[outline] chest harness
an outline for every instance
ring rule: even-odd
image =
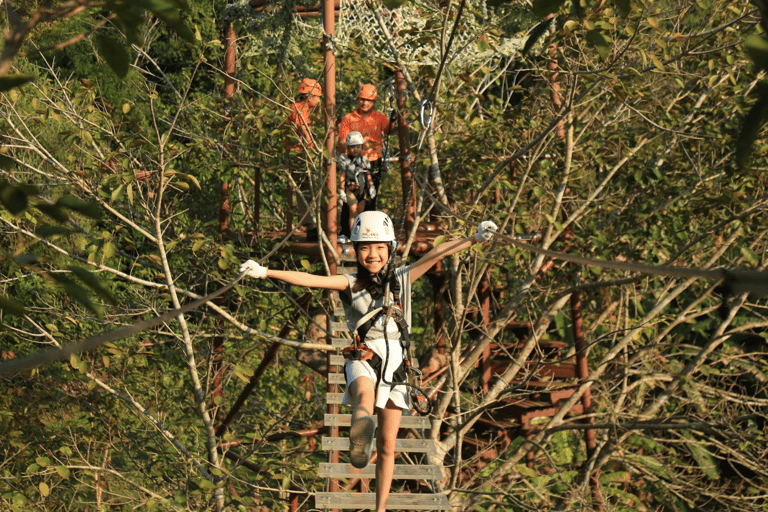
[[[399,280],[394,276],[394,272],[390,269],[387,273],[383,296],[380,289],[380,285],[373,283],[366,289],[374,301],[380,297],[384,296],[383,305],[370,311],[358,321],[353,337],[353,344],[342,350],[345,359],[352,361],[366,361],[373,369],[377,377],[374,389],[377,395],[380,382],[389,386],[404,385],[410,389],[413,407],[421,414],[428,415],[431,410],[431,403],[423,391],[417,386],[409,382],[409,373],[420,375],[420,371],[412,365],[410,331],[406,321],[401,299],[401,286]],[[390,318],[395,321],[400,335],[400,344],[403,356],[403,361],[393,373],[391,382],[386,378],[389,362],[389,341],[387,333]],[[366,345],[366,341],[369,331],[383,317],[383,328],[386,351],[384,360]],[[393,300],[389,302],[390,292],[391,287]]]

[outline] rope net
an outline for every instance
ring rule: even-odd
[[[438,66],[440,61],[444,24],[451,25],[453,18],[445,20],[443,11],[435,4],[411,1],[393,11],[381,5],[357,0],[341,0],[333,38],[336,51],[350,51],[350,43],[355,42],[355,46],[363,48],[368,56],[383,62],[396,62],[389,36],[403,64],[415,72],[420,66]],[[297,71],[306,72],[312,68],[301,42],[318,42],[324,34],[321,18],[294,16],[295,8],[302,6],[309,10],[317,5],[315,0],[305,1],[298,0],[267,4],[260,10],[253,9],[247,0],[241,0],[227,6],[225,21],[245,22],[251,38],[244,55],[276,54]],[[460,73],[483,64],[492,71],[502,65],[502,61],[519,53],[525,43],[525,35],[517,34],[513,37],[505,37],[493,30],[506,22],[485,4],[485,0],[467,0],[466,13],[461,22],[461,28],[457,33],[448,62],[450,73]],[[455,16],[455,8],[450,15]]]

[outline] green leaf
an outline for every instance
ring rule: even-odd
[[[649,55],[651,61],[654,65],[659,71],[665,71],[666,68],[663,62],[656,56],[652,54]]]
[[[103,254],[105,258],[111,258],[115,255],[116,251],[116,247],[114,243],[110,242],[108,242],[104,244],[103,249]]]
[[[553,13],[557,12],[564,3],[565,0],[534,0],[532,7],[533,14],[538,17],[543,17]]]
[[[543,20],[534,27],[529,33],[530,34],[524,45],[522,51],[522,55],[526,55],[536,43],[543,34],[545,34],[552,22],[553,18],[548,18]]]
[[[70,195],[66,195],[59,198],[56,203],[57,205],[79,213],[93,219],[98,220],[101,218],[102,211],[100,205],[94,201],[84,201]]]
[[[174,31],[184,40],[195,45],[196,41],[195,36],[191,29],[186,25],[178,15],[172,12],[164,11],[154,11],[155,15],[165,23],[170,28]]]
[[[753,266],[758,266],[760,262],[758,255],[747,246],[740,246],[740,250],[742,254],[749,263]]]
[[[43,225],[36,228],[35,231],[35,235],[42,238],[46,238],[57,235],[67,235],[73,232],[72,230],[66,227],[60,226]]]
[[[199,487],[203,489],[211,490],[216,489],[216,484],[213,483],[208,480],[202,479],[204,480],[199,481]]]
[[[631,12],[631,0],[613,0],[614,5],[616,6],[620,13],[624,16],[628,16]]]
[[[748,54],[760,71],[768,69],[768,40],[767,40],[759,35],[753,34],[745,41],[746,50]]]
[[[36,457],[36,462],[39,466],[43,467],[47,467],[51,462],[50,458],[46,457]]]
[[[113,305],[118,303],[112,294],[94,274],[83,268],[75,266],[66,267],[104,300]]]
[[[11,185],[7,182],[0,182],[0,202],[11,214],[16,215],[20,213],[26,209],[28,205],[28,200],[27,196],[21,188]]]
[[[49,496],[50,492],[50,489],[48,485],[44,482],[40,482],[39,486],[39,490],[42,496],[45,497]]]
[[[10,171],[16,167],[16,162],[13,158],[0,154],[0,168],[7,171]],[[3,183],[8,183],[4,181]]]
[[[124,184],[120,184],[117,188],[112,191],[110,195],[111,200],[114,201],[121,199],[125,186]]]
[[[384,6],[391,10],[397,9],[398,8],[406,4],[408,0],[381,0],[384,5]]]
[[[19,87],[27,83],[34,81],[35,76],[30,74],[17,74],[13,75],[9,75],[4,77],[0,77],[0,92],[5,92],[17,87]]]
[[[307,271],[310,271],[311,269],[311,264],[308,260],[304,259],[303,258],[300,262],[301,266]]]
[[[121,79],[127,76],[129,69],[129,57],[124,43],[119,42],[111,37],[103,34],[96,34],[93,39],[95,43],[97,51],[100,57],[105,60],[116,75]]]
[[[591,46],[596,49],[601,61],[607,60],[610,50],[611,41],[599,30],[589,30],[586,35],[586,40],[589,46]]]
[[[56,221],[60,223],[64,223],[68,221],[69,217],[67,213],[60,207],[58,205],[52,204],[39,203],[34,206],[44,214],[50,217]]]
[[[57,473],[64,479],[69,479],[70,475],[70,469],[65,466],[57,466],[56,469]]]
[[[752,107],[744,120],[741,130],[736,141],[736,159],[739,168],[743,169],[747,167],[751,152],[752,146],[757,138],[760,128],[768,116],[768,84],[762,83],[756,87],[756,91],[758,98],[756,102]]]
[[[0,311],[1,311],[18,316],[22,316],[26,314],[24,307],[12,300],[4,296],[0,295]]]

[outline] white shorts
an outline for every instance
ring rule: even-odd
[[[391,399],[394,405],[406,411],[410,410],[410,401],[407,387],[403,385],[396,385],[392,387],[384,383],[382,378],[376,393],[375,407],[385,409],[387,402]],[[356,379],[360,377],[369,377],[375,385],[378,376],[368,362],[362,361],[347,361],[345,367],[347,385],[342,401],[343,405],[353,405],[349,393],[349,385]],[[398,340],[390,340],[390,356],[386,374],[386,380],[391,382],[393,372],[399,367],[403,360],[402,349]],[[385,341],[381,339],[366,342],[366,345],[384,360],[386,349]],[[384,365],[382,362],[382,370]]]

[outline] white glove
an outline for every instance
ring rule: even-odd
[[[338,196],[341,202],[343,203],[347,203],[347,199],[345,191],[342,189],[340,190],[339,191]]]
[[[478,226],[477,231],[474,236],[478,243],[481,243],[489,241],[497,231],[498,229],[497,225],[491,221],[482,221]]]
[[[255,261],[250,259],[241,265],[240,270],[239,268],[240,273],[244,273],[248,276],[253,278],[262,279],[266,278],[267,268],[261,265]]]
[[[376,190],[374,186],[372,185],[370,186],[369,187],[369,195],[371,199],[375,198],[376,196]]]

